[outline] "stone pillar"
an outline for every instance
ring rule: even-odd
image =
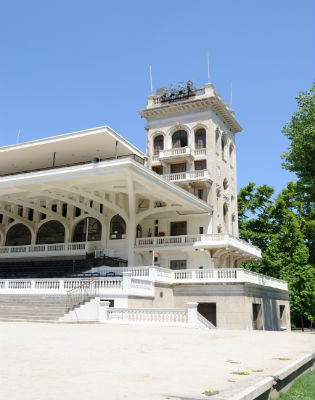
[[[131,282],[132,272],[130,271],[126,271],[124,272],[123,273],[123,280],[122,287],[123,285],[123,290],[129,290],[131,287]]]
[[[187,304],[188,320],[188,324],[196,326],[198,324],[197,311],[198,303],[196,302],[188,302]]]
[[[108,319],[108,311],[110,304],[110,302],[108,301],[100,300],[99,296],[94,299],[98,302],[99,306],[99,322],[106,322]]]

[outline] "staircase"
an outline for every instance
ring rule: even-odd
[[[48,322],[56,322],[70,310],[67,304],[65,295],[61,296],[22,295],[0,295],[0,321]],[[77,305],[81,304],[83,303],[79,301]]]

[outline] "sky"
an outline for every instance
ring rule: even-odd
[[[280,155],[287,150],[289,143],[281,131],[296,110],[296,97],[300,91],[310,90],[314,77],[315,40],[314,27],[315,4],[313,0],[220,0],[202,0],[116,1],[46,0],[36,1],[0,0],[0,146],[16,143],[20,132],[20,142],[106,125],[111,127],[145,152],[145,122],[137,112],[146,107],[146,98],[150,93],[149,66],[152,65],[153,89],[191,79],[197,87],[207,82],[207,51],[210,59],[210,80],[226,102],[230,101],[231,81],[233,90],[232,106],[243,129],[236,137],[237,149],[238,189],[252,182],[274,186],[277,193],[296,177],[282,168]]]

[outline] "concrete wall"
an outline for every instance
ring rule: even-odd
[[[188,302],[207,303],[216,303],[216,320],[218,329],[231,329],[250,330],[254,329],[253,324],[253,304],[261,304],[261,312],[259,316],[258,328],[266,330],[280,330],[280,317],[279,313],[280,305],[285,306],[285,315],[283,319],[282,328],[290,329],[290,312],[288,294],[279,290],[243,285],[244,284],[210,285],[177,285],[169,286],[159,284],[155,289],[155,295],[154,299],[129,298],[127,307],[136,308],[144,307],[149,308],[186,308]]]

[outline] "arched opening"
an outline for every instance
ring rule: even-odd
[[[172,147],[175,148],[180,148],[185,147],[188,145],[188,141],[187,132],[183,130],[179,130],[175,132],[172,137]]]
[[[225,160],[227,159],[226,155],[227,145],[227,140],[225,136],[222,136],[221,141],[221,147],[222,155],[222,159]]]
[[[164,139],[163,135],[159,135],[154,138],[153,145],[154,155],[158,155],[160,151],[164,149]]]
[[[216,152],[219,153],[219,146],[220,140],[219,142],[220,134],[219,130],[220,129],[216,128],[215,133],[216,148]]]
[[[206,133],[205,129],[198,129],[195,133],[195,148],[198,149],[206,148]]]
[[[60,243],[64,243],[65,237],[65,229],[63,225],[58,221],[52,220],[54,221],[49,221],[45,223],[38,229],[36,241],[37,244],[45,244]]]
[[[5,246],[15,246],[30,245],[31,243],[31,232],[29,228],[23,224],[22,223],[18,223],[11,227],[7,232]]]
[[[101,241],[102,231],[102,226],[100,222],[96,219],[91,217],[88,217],[78,222],[74,229],[73,234],[73,242],[98,241]]]
[[[117,214],[113,217],[112,218],[110,224],[110,239],[122,239],[126,238],[126,224],[124,220],[121,216]]]
[[[226,203],[224,203],[223,208],[223,218],[226,231],[228,231],[228,207]]]
[[[228,181],[226,178],[223,180],[223,186],[224,190],[227,190],[229,186]]]
[[[136,238],[141,238],[142,236],[142,228],[140,224],[138,224],[136,228]]]

